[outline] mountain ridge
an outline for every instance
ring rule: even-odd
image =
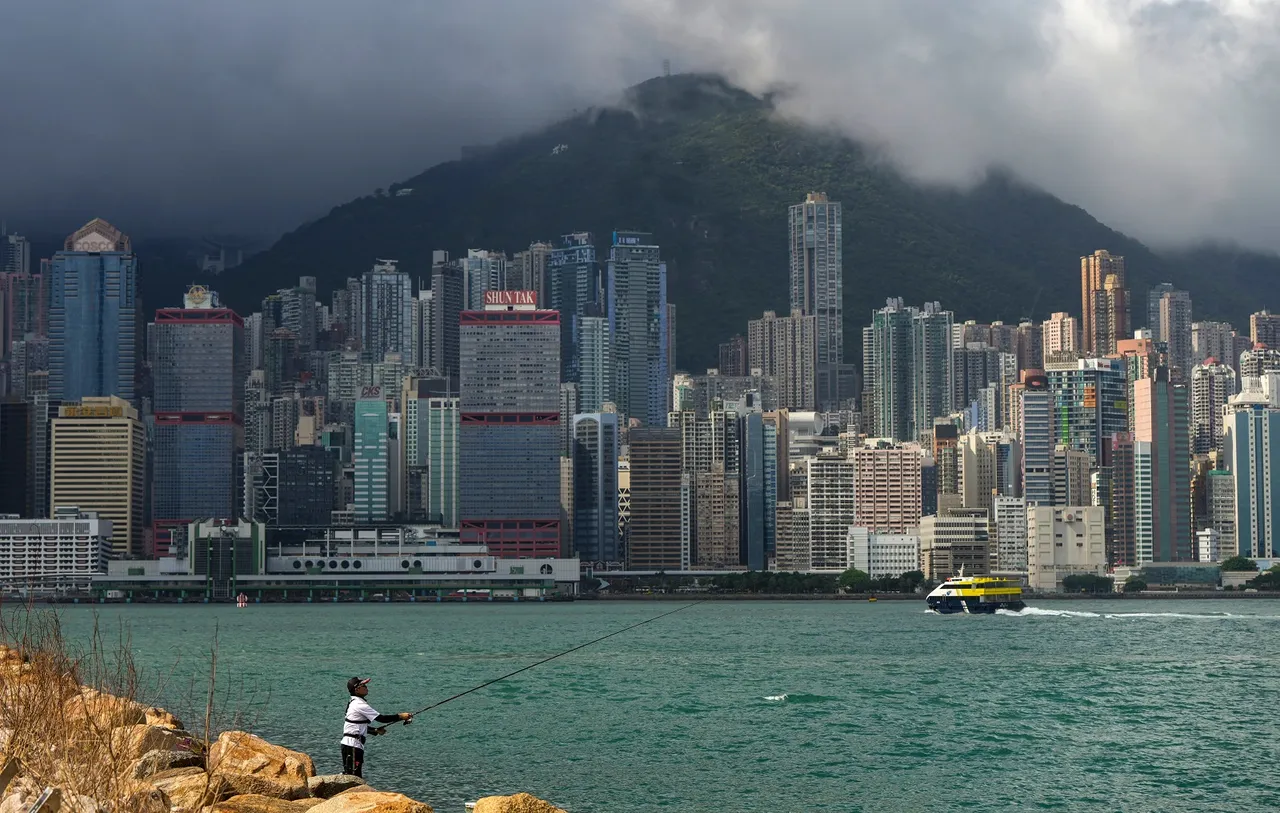
[[[769,98],[752,95],[713,75],[681,75],[653,79],[630,89],[618,107],[591,108],[542,129],[494,145],[468,158],[438,164],[378,194],[357,198],[296,229],[215,282],[225,302],[246,312],[256,310],[262,297],[304,275],[317,276],[321,297],[371,266],[375,257],[392,257],[418,279],[428,276],[432,250],[498,249],[510,253],[572,231],[593,231],[603,256],[611,229],[630,228],[653,232],[668,264],[670,298],[677,306],[679,365],[694,370],[716,364],[716,346],[766,310],[788,312],[786,208],[815,190],[843,203],[846,348],[855,364],[861,328],[887,296],[902,296],[910,302],[938,300],[961,320],[1013,320],[1079,308],[1079,257],[1101,247],[1126,256],[1136,325],[1144,321],[1146,288],[1165,280],[1191,291],[1198,318],[1224,318],[1242,329],[1256,303],[1256,287],[1280,281],[1280,258],[1221,246],[1163,255],[1094,219],[1089,213],[996,169],[969,190],[916,185],[849,138],[781,119]]]

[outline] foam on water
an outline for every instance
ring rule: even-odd
[[[1054,617],[1121,619],[1172,618],[1198,620],[1212,620],[1245,618],[1250,619],[1274,619],[1280,616],[1268,616],[1234,614],[1229,612],[1200,614],[1194,613],[1164,612],[1098,613],[1087,611],[1061,610],[1030,606],[1018,611],[1000,609],[995,612],[999,615],[1022,617],[1047,616]]]
[[[783,694],[763,697],[763,700],[767,701],[776,702],[783,702],[788,699],[788,695],[784,692]]]

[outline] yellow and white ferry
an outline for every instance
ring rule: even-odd
[[[1000,609],[1018,611],[1026,607],[1023,600],[1020,581],[988,576],[965,576],[962,569],[959,575],[949,578],[928,594],[926,601],[929,610],[941,614],[967,613],[974,614],[991,614]]]

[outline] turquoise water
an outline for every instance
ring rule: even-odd
[[[528,791],[576,812],[722,811],[1261,810],[1280,807],[1279,744],[1271,719],[1280,688],[1280,602],[1217,600],[1060,602],[1016,616],[933,616],[915,602],[708,602],[547,664],[437,709],[369,744],[367,775],[379,789],[400,790],[449,812],[482,795]],[[97,609],[108,630],[123,621],[151,681],[164,677],[161,701],[189,720],[216,624],[222,687],[247,710],[247,726],[276,742],[312,753],[321,772],[336,772],[347,676],[372,676],[370,701],[382,712],[411,710],[600,635],[675,608],[671,603],[580,602],[572,604],[281,605],[249,607],[110,606]],[[76,639],[87,635],[93,611],[65,609],[64,625]]]

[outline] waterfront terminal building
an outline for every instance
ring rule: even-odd
[[[543,600],[576,596],[580,569],[578,558],[506,558],[491,554],[484,545],[459,543],[458,531],[429,526],[382,526],[358,528],[272,528],[269,541],[264,523],[241,520],[233,524],[218,520],[199,521],[190,525],[184,554],[151,560],[114,560],[91,582],[94,598],[101,600],[203,602],[233,600],[243,593],[249,602],[508,600]]]

